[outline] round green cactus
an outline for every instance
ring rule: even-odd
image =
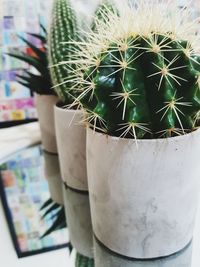
[[[195,42],[198,37],[196,33],[199,26],[195,21],[191,21],[188,10],[179,9],[166,1],[158,1],[154,4],[144,0],[132,6],[126,6],[120,17],[115,13],[107,11],[107,19],[101,22],[97,21],[97,28],[96,33],[91,33],[91,37],[87,41],[80,44],[77,53],[82,60],[79,64],[79,78],[78,83],[82,91],[76,101],[86,110],[88,124],[96,130],[115,136],[131,138],[149,138],[168,137],[185,134],[194,130],[198,127],[198,122],[200,111],[200,58]],[[166,15],[166,7],[169,7]]]
[[[78,253],[77,253],[76,257],[76,261],[75,266],[78,267],[94,267],[94,259],[91,259],[84,256]]]
[[[65,104],[71,103],[74,99],[73,97],[74,93],[70,84],[66,84],[65,81],[69,75],[69,71],[71,67],[69,63],[68,66],[65,66],[61,63],[69,59],[73,49],[73,45],[69,43],[67,46],[63,44],[73,39],[75,40],[78,33],[78,28],[76,20],[76,16],[74,11],[71,5],[70,0],[54,0],[52,12],[52,19],[50,27],[48,39],[49,49],[48,53],[49,57],[49,62],[52,80],[57,94]]]

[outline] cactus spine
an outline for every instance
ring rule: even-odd
[[[49,44],[49,61],[51,73],[52,80],[55,87],[56,92],[61,99],[65,104],[71,103],[73,100],[73,92],[71,92],[70,84],[66,85],[65,82],[65,78],[69,75],[70,63],[67,67],[59,63],[64,61],[69,58],[73,48],[71,44],[64,45],[64,43],[73,39],[76,39],[77,31],[77,25],[75,13],[71,6],[70,0],[54,0],[52,14],[52,21],[50,26],[48,42]]]
[[[133,6],[126,6],[121,17],[108,10],[105,21],[97,22],[97,32],[91,34],[87,41],[80,44],[76,55],[84,59],[79,65],[82,69],[82,74],[78,73],[79,77],[78,84],[82,84],[82,92],[77,99],[87,113],[87,120],[94,129],[115,136],[131,138],[149,138],[168,137],[185,134],[194,130],[198,127],[198,120],[200,112],[200,69],[198,49],[195,45],[197,36],[196,32],[199,26],[195,21],[191,22],[188,10],[179,10],[166,1],[156,1],[156,4],[145,0],[136,2]],[[165,14],[168,6],[169,13]]]

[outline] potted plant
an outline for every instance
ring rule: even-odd
[[[79,254],[90,259],[93,257],[92,245],[92,236],[90,211],[87,180],[86,161],[86,132],[85,128],[80,122],[82,119],[82,112],[79,108],[79,105],[74,105],[74,101],[81,92],[77,92],[78,87],[74,87],[76,77],[73,73],[73,66],[70,61],[74,59],[73,56],[74,45],[69,42],[74,39],[77,43],[87,37],[87,33],[79,37],[79,24],[84,24],[85,29],[85,23],[78,22],[76,13],[69,0],[55,0],[53,5],[52,16],[52,20],[49,32],[49,58],[51,69],[51,74],[55,89],[61,100],[55,107],[55,117],[56,133],[60,163],[62,178],[65,185],[63,188],[66,214],[68,219],[68,224],[71,242]],[[65,61],[69,61],[67,65],[64,64]],[[108,5],[111,10],[113,6]],[[94,22],[92,28],[95,30]]]
[[[74,55],[82,60],[74,60],[74,72],[76,76],[77,86],[82,85],[82,93],[78,96],[76,101],[82,108],[86,117],[87,126],[87,169],[92,220],[94,233],[97,239],[113,252],[133,258],[154,258],[170,255],[184,248],[192,238],[198,200],[200,167],[199,163],[200,141],[199,119],[200,109],[200,96],[199,83],[200,69],[198,49],[195,45],[199,37],[197,34],[199,27],[197,20],[193,21],[190,17],[188,9],[178,9],[174,4],[167,1],[157,1],[156,5],[151,1],[144,1],[131,5],[123,3],[121,17],[109,11],[104,22],[97,20],[97,28],[96,33],[92,32],[83,42],[73,42],[78,48]]]
[[[48,182],[51,195],[52,198],[56,203],[63,204],[62,192],[62,188],[58,160],[56,139],[55,135],[54,114],[54,104],[58,102],[58,97],[52,88],[51,78],[48,66],[47,51],[47,39],[46,32],[45,28],[41,24],[41,34],[28,33],[28,35],[34,38],[41,43],[41,48],[39,48],[30,41],[21,36],[18,37],[27,45],[27,47],[33,52],[30,54],[23,52],[17,52],[7,54],[18,59],[30,65],[32,69],[28,70],[24,70],[23,75],[17,75],[19,83],[26,87],[34,94],[38,116],[41,132],[42,146],[43,144],[45,163],[45,171]]]
[[[55,115],[56,133],[59,153],[62,178],[69,188],[85,191],[88,191],[86,168],[86,158],[85,154],[86,148],[86,132],[82,124],[81,126],[82,114],[79,106],[73,102],[80,93],[76,83],[76,73],[74,76],[73,67],[70,61],[74,59],[73,55],[74,48],[74,44],[70,43],[71,40],[76,40],[77,44],[81,40],[87,38],[87,34],[80,36],[79,24],[82,22],[77,23],[77,15],[69,0],[55,0],[53,5],[52,18],[48,39],[49,41],[49,60],[51,68],[51,75],[55,90],[60,98],[60,102],[55,107]],[[105,1],[107,9],[103,10],[106,14],[108,8],[113,13],[115,9],[109,2]],[[101,21],[104,17],[98,15],[101,5],[97,8],[96,13]],[[94,32],[96,24],[92,21],[92,28]],[[64,64],[68,61],[67,65]]]
[[[77,110],[77,106],[71,109],[67,108],[73,103],[75,95],[72,84],[66,84],[66,77],[69,78],[70,72],[70,64],[66,67],[60,63],[70,57],[73,49],[72,45],[65,46],[64,42],[77,38],[78,30],[77,22],[75,12],[69,0],[55,0],[53,4],[52,15],[52,19],[48,37],[49,49],[48,53],[49,57],[51,75],[55,90],[60,98],[60,102],[55,105],[55,120],[56,132],[62,180],[70,187],[81,190],[87,190],[87,182],[85,156],[85,140],[86,136],[85,129],[77,123],[81,120],[81,111]]]
[[[70,237],[70,241],[78,253],[79,254],[87,258],[92,259],[93,257],[93,240],[92,227],[90,210],[89,199],[89,195],[84,192],[77,192],[66,187],[64,191],[64,197],[65,209],[67,217],[67,221],[69,232]]]
[[[21,36],[18,37],[32,50],[32,55],[25,52],[21,52],[9,53],[9,55],[18,59],[30,65],[33,69],[37,71],[35,74],[33,70],[24,70],[24,75],[18,75],[18,82],[29,89],[35,95],[36,105],[41,131],[42,144],[45,150],[51,153],[57,153],[57,149],[55,135],[54,119],[53,112],[53,108],[54,104],[59,100],[56,94],[52,89],[52,85],[49,71],[48,67],[47,52],[47,46],[46,48],[47,41],[46,32],[45,28],[41,25],[42,34],[38,34],[28,33],[28,35],[32,36],[41,43],[41,48],[39,48],[28,40]]]
[[[48,39],[49,47],[48,54],[49,58],[51,75],[55,90],[59,96],[60,100],[54,107],[55,117],[56,134],[61,172],[61,176],[64,184],[63,188],[63,192],[65,208],[68,224],[69,233],[70,237],[70,241],[77,251],[82,257],[93,258],[92,249],[91,220],[90,216],[89,199],[88,195],[84,195],[87,190],[86,161],[86,133],[84,128],[78,122],[82,119],[81,111],[77,109],[77,106],[70,108],[69,107],[74,101],[74,93],[72,83],[66,85],[66,76],[69,76],[71,71],[70,64],[66,67],[59,63],[70,57],[73,48],[71,45],[65,46],[64,42],[76,38],[78,31],[78,25],[75,12],[69,0],[56,0],[53,2],[52,17]],[[71,190],[77,190],[80,192],[75,192]],[[67,188],[68,185],[71,189]]]

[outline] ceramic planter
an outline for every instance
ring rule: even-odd
[[[58,97],[53,95],[43,95],[35,94],[35,100],[38,116],[41,131],[41,135],[42,143],[44,150],[45,150],[51,153],[57,153],[57,149],[55,133],[54,114],[54,104],[58,102]]]
[[[58,149],[62,179],[69,187],[83,191],[87,191],[88,189],[87,181],[86,164],[86,131],[84,127],[80,123],[82,117],[82,113],[81,111],[65,109],[57,105],[55,108],[55,119],[56,133]]]
[[[183,250],[182,251],[171,256],[158,259],[154,260],[132,260],[127,258],[121,257],[112,253],[111,253],[103,247],[95,240],[94,241],[94,249],[95,267],[191,267],[192,257],[193,247],[191,243]]]
[[[84,256],[89,258],[93,258],[93,239],[91,219],[89,201],[89,195],[86,193],[79,193],[67,188],[63,185],[63,191],[67,221],[70,238],[70,241],[77,252]]]
[[[99,133],[94,133],[91,129],[87,129],[87,163],[88,179],[92,220],[94,233],[98,240],[111,250],[119,254],[133,258],[155,258],[170,255],[182,249],[189,243],[192,238],[199,193],[200,169],[199,159],[200,151],[200,129],[187,135],[166,139],[144,140],[138,140],[137,144],[133,139],[124,139],[107,136]]]
[[[50,194],[52,199],[55,202],[61,205],[63,205],[64,204],[62,190],[62,181],[61,177],[59,164],[58,155],[55,154],[55,155],[48,153],[44,151],[44,155],[45,171],[45,175],[48,182]]]

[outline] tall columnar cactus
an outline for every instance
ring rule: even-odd
[[[75,13],[71,5],[70,0],[54,0],[52,14],[52,21],[50,27],[48,40],[49,46],[49,61],[51,73],[52,80],[56,91],[59,96],[64,103],[71,103],[73,100],[73,93],[70,84],[65,85],[65,78],[68,77],[70,66],[71,65],[65,66],[59,63],[69,59],[73,49],[73,46],[69,43],[68,45],[64,45],[64,43],[73,39],[76,39],[78,32],[76,17]]]
[[[78,15],[72,7],[70,0],[54,0],[53,8],[52,13],[52,22],[50,26],[48,42],[49,44],[49,60],[51,75],[55,90],[60,97],[64,104],[71,104],[79,93],[77,90],[74,90],[73,83],[77,76],[73,71],[74,65],[72,64],[74,57],[74,53],[75,45],[78,50],[78,46],[70,42],[75,39],[78,43],[82,39],[86,39],[88,34],[84,33],[80,34],[80,28],[82,23],[77,21]],[[111,0],[103,0],[98,7],[95,14],[99,19],[99,21],[105,20],[108,8],[112,12],[116,11],[116,6],[111,4]],[[93,20],[92,27],[92,31],[95,31],[97,24]],[[62,64],[66,61],[68,61],[66,65]],[[104,2],[105,6],[101,4]],[[76,66],[78,71],[79,67]],[[100,13],[99,10],[103,10]]]
[[[77,84],[81,85],[81,93],[76,101],[81,104],[87,115],[87,120],[94,129],[111,135],[132,138],[149,138],[168,137],[185,134],[194,130],[198,127],[198,122],[200,111],[200,58],[196,44],[199,43],[197,34],[198,23],[191,21],[188,9],[179,9],[167,1],[144,1],[135,1],[133,6],[126,6],[120,17],[115,13],[108,11],[105,20],[100,22],[97,19],[97,31],[90,36],[87,41],[80,44],[76,56],[82,58],[81,62],[74,61],[79,67],[79,78]]]

